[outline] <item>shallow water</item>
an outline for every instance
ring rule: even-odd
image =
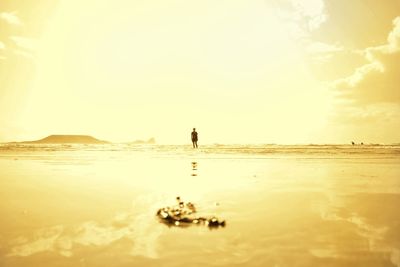
[[[400,146],[244,146],[211,146],[194,150],[184,146],[130,146],[121,144],[88,146],[68,145],[27,146],[19,145],[0,145],[0,266],[251,266],[400,266],[400,216],[398,210],[400,202]],[[204,226],[172,227],[159,222],[155,215],[159,208],[174,204],[177,196],[196,204],[199,213],[225,219],[227,223],[225,228],[211,229]]]

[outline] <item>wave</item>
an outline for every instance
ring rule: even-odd
[[[238,156],[251,156],[256,157],[261,156],[266,157],[271,156],[306,157],[310,156],[314,157],[351,156],[362,156],[369,157],[373,156],[400,157],[400,145],[384,145],[380,144],[366,145],[331,145],[327,144],[319,145],[314,144],[306,145],[278,145],[274,144],[260,145],[226,145],[218,144],[202,146],[198,149],[194,149],[189,145],[148,145],[122,144],[32,144],[10,143],[4,143],[0,145],[0,154],[15,153],[46,152],[60,152],[64,151],[89,152],[139,152],[163,155],[172,155],[207,156],[212,155],[219,156],[223,155]]]

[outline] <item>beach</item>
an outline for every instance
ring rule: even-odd
[[[1,144],[0,150],[0,267],[33,266],[259,266],[330,266],[345,267],[400,266],[400,146],[365,145],[361,146],[327,145],[281,146],[277,145],[233,146],[214,145],[193,149],[189,146],[137,146],[121,144],[87,145],[33,145]],[[194,203],[199,214],[227,221],[224,227],[211,228],[205,225],[174,226],[165,224],[156,217],[157,210],[163,207],[174,205],[178,196],[183,200]]]

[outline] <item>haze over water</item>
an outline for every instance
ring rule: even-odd
[[[400,266],[400,217],[397,210],[400,203],[400,146],[394,146],[209,146],[194,150],[187,146],[78,145],[18,145],[2,144],[0,148],[0,228],[0,265],[5,267],[26,266],[270,266]],[[171,227],[160,222],[155,215],[158,208],[173,205],[177,196],[196,205],[199,213],[206,215],[214,215],[227,221],[226,227],[214,229],[205,226]],[[192,162],[197,162],[197,169],[193,168]]]

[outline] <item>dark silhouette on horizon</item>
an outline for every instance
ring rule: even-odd
[[[143,145],[152,145],[156,144],[156,141],[154,137],[151,138],[147,140],[136,140],[128,143],[132,144],[139,145],[145,144]]]
[[[24,141],[20,143],[31,144],[67,144],[65,143],[72,144],[106,144],[110,142],[106,141],[100,140],[88,135],[51,135],[39,140],[29,141]]]
[[[197,143],[198,139],[198,133],[197,133],[195,128],[193,128],[193,130],[191,134],[191,141],[192,139],[193,148],[197,148],[198,147]]]

